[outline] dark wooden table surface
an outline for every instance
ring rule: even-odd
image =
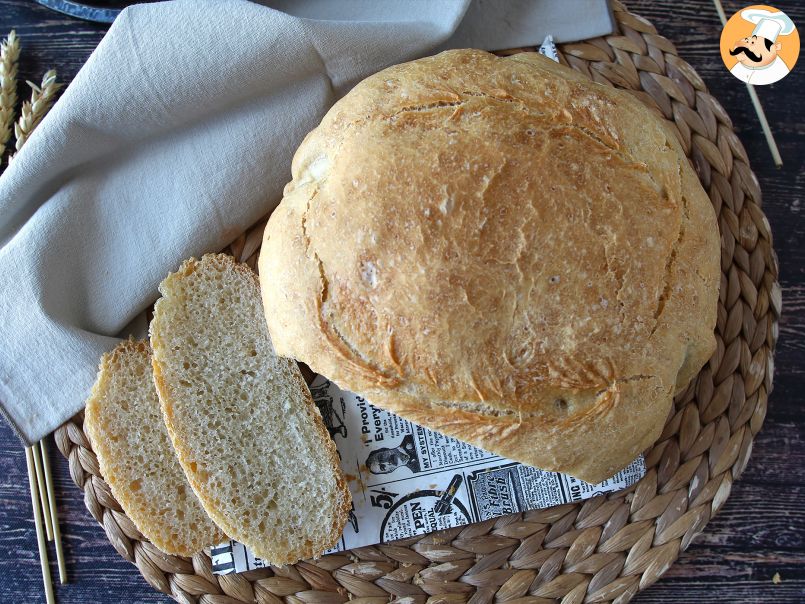
[[[636,598],[639,603],[746,602],[805,603],[805,409],[805,176],[805,118],[805,56],[792,74],[777,84],[757,88],[785,162],[783,169],[775,169],[744,85],[727,73],[718,55],[720,23],[710,0],[653,2],[642,0],[627,2],[630,9],[650,19],[696,69],[731,116],[762,186],[765,210],[772,225],[781,268],[784,308],[777,354],[774,387],[764,428],[755,442],[752,458],[741,480],[736,483],[722,511],[660,582]],[[148,586],[134,567],[122,559],[107,541],[104,532],[84,508],[81,491],[71,482],[66,462],[52,445],[51,450],[70,584],[56,588],[59,603],[171,602]],[[44,602],[23,448],[10,429],[0,420],[0,603]],[[37,81],[47,68],[57,68],[60,81],[70,81],[102,37],[106,28],[54,14],[28,0],[0,0],[0,35],[15,27],[23,42],[21,77]],[[787,1],[776,5],[805,28],[805,3]],[[746,5],[725,1],[728,15]],[[779,573],[780,583],[773,582],[774,575]]]

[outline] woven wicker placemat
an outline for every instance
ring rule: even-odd
[[[54,433],[59,450],[69,459],[70,476],[84,491],[86,507],[105,530],[115,550],[138,567],[148,584],[184,603],[339,604],[350,599],[356,604],[379,604],[393,599],[410,604],[507,602],[514,604],[609,602],[624,603],[660,578],[724,503],[750,457],[753,439],[764,421],[771,384],[781,302],[777,260],[773,250],[769,223],[761,210],[759,185],[729,118],[690,65],[678,57],[674,45],[659,34],[649,22],[613,2],[617,30],[613,35],[560,46],[561,61],[596,81],[629,90],[671,122],[716,210],[721,236],[721,280],[716,333],[718,349],[686,391],[678,396],[659,441],[646,454],[647,476],[626,491],[573,504],[517,514],[384,545],[366,547],[281,568],[267,568],[236,575],[213,576],[210,558],[202,552],[190,559],[163,554],[140,534],[112,495],[100,472],[79,414]],[[237,239],[226,251],[255,267],[264,221]]]

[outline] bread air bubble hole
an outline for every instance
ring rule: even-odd
[[[554,406],[556,410],[560,413],[565,414],[569,411],[570,406],[567,400],[563,398],[558,398],[554,400]]]

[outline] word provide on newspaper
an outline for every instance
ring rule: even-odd
[[[375,407],[362,397],[342,389],[318,375],[309,388],[337,447],[353,498],[353,507],[341,539],[329,553],[395,540],[480,521],[511,513],[578,501],[628,487],[644,476],[645,468],[642,456],[612,478],[595,485],[558,473],[544,471],[517,463],[416,425],[393,414]],[[210,549],[215,574],[242,572],[268,565],[239,543],[231,541]]]

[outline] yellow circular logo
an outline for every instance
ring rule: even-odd
[[[720,52],[725,65],[733,76],[752,85],[765,85],[775,83],[787,75],[794,67],[799,56],[800,44],[799,35],[795,25],[785,13],[776,8],[766,5],[752,5],[737,12],[729,19],[722,32],[720,40]]]

